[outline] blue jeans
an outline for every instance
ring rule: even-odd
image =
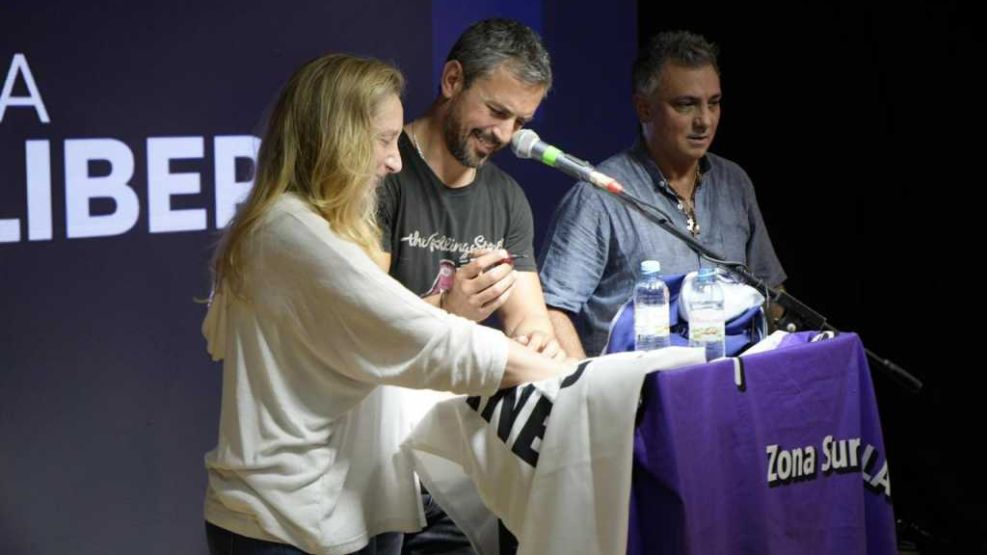
[[[209,551],[211,555],[308,555],[307,553],[291,545],[255,539],[243,536],[206,522],[206,534]],[[399,555],[401,549],[402,533],[385,533],[372,537],[367,546],[351,555]]]

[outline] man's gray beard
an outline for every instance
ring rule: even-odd
[[[468,142],[470,135],[468,132],[464,135],[460,135],[458,131],[460,127],[458,118],[451,117],[446,120],[443,131],[443,136],[447,148],[454,158],[465,167],[474,168],[480,168],[487,159],[479,160],[470,152]]]
[[[443,136],[447,148],[454,158],[465,167],[477,169],[483,165],[500,147],[496,147],[490,155],[480,159],[470,150],[468,142],[472,132],[468,131],[460,135],[459,131],[463,128],[458,112],[458,98],[450,106],[443,127]]]

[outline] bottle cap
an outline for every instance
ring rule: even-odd
[[[645,260],[640,263],[640,267],[642,274],[647,274],[656,273],[660,272],[661,268],[659,261],[655,260]]]

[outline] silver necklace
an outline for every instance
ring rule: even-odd
[[[682,214],[686,216],[686,228],[694,238],[698,237],[700,233],[700,227],[697,219],[693,200],[700,185],[702,176],[700,168],[697,165],[694,181],[694,185],[691,199],[685,199],[681,197],[673,190],[678,200],[677,207]]]
[[[412,140],[417,152],[421,158],[427,162],[424,154],[419,142],[417,138],[415,122],[410,126]]]

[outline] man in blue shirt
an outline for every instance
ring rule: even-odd
[[[640,122],[640,137],[631,147],[600,164],[599,170],[617,180],[633,195],[662,208],[674,224],[729,260],[743,262],[771,286],[781,286],[786,276],[776,256],[761,217],[750,178],[739,165],[708,152],[719,123],[721,95],[716,48],[699,35],[678,31],[659,34],[640,53],[633,69],[634,107]],[[605,347],[610,322],[621,305],[632,295],[641,260],[654,259],[661,263],[663,274],[682,274],[699,268],[700,258],[686,245],[616,199],[588,183],[580,182],[561,201],[550,225],[543,253],[540,275],[556,336],[569,356],[598,355]]]

